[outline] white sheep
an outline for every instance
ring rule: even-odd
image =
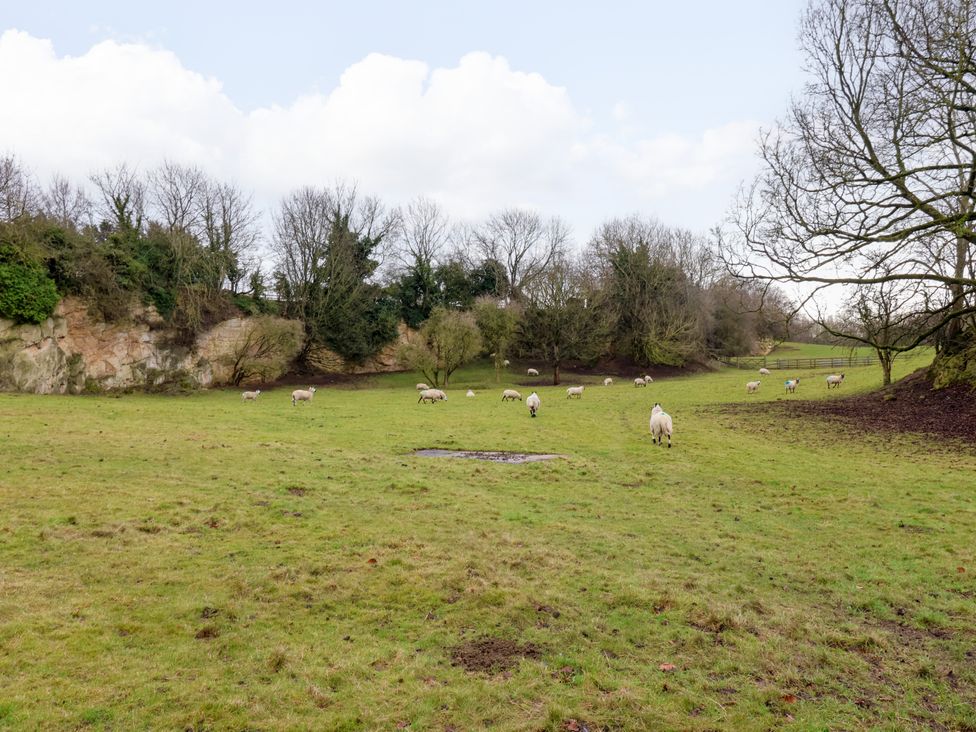
[[[759,389],[761,381],[757,380],[758,381],[753,381],[747,382],[746,386],[747,390],[747,393],[755,393]]]
[[[506,367],[510,366],[510,361],[507,359],[506,358],[503,362],[503,366]]]
[[[524,401],[530,412],[530,416],[534,418],[537,416],[537,412],[541,405],[541,400],[535,391]]]
[[[312,401],[316,388],[311,386],[308,390],[296,390],[292,392],[292,402],[293,406],[297,405],[297,402]]]
[[[584,390],[584,386],[577,386],[573,387],[566,388],[567,399],[574,397],[581,399]]]
[[[635,387],[646,387],[646,383],[643,377],[638,377],[634,379],[634,383]]]
[[[673,429],[673,424],[672,417],[663,410],[660,404],[656,403],[652,409],[649,423],[650,431],[652,435],[652,443],[663,444],[663,436],[666,435],[668,439],[668,448],[671,448],[671,440]]]
[[[771,373],[769,369],[764,367],[759,369],[759,374],[762,376],[769,376]]]
[[[648,375],[644,375],[644,379],[645,385],[652,383],[653,383],[653,379],[652,377]]]
[[[834,374],[826,376],[827,387],[828,389],[833,388],[839,388],[844,379],[845,374],[841,373],[842,374]]]
[[[502,401],[513,400],[522,400],[522,396],[517,390],[507,389],[503,391]]]
[[[603,382],[604,386],[612,386],[613,382],[613,379],[609,377],[606,377]]]
[[[474,391],[470,389],[469,389],[466,394],[466,397],[470,398],[476,396]]]
[[[241,394],[242,401],[253,401],[257,399],[261,392],[259,389],[254,391],[245,391]]]
[[[796,388],[800,381],[799,377],[785,381],[785,386],[787,393],[795,393]]]
[[[430,389],[431,387],[425,383],[420,382],[422,383],[417,383],[415,387],[417,391],[422,391]]]
[[[527,375],[530,376],[539,376],[539,372],[537,369],[533,368],[529,368],[528,370],[527,368]]]
[[[446,393],[439,389],[431,388],[420,392],[418,403],[428,401],[432,404],[438,401],[446,401],[447,397]]]

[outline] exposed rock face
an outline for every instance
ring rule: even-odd
[[[309,364],[326,373],[365,374],[373,373],[392,372],[402,370],[396,359],[396,352],[399,346],[405,342],[409,330],[405,324],[401,322],[398,328],[398,335],[397,340],[387,346],[361,364],[354,364],[346,362],[341,356],[328,348],[322,347],[313,348],[309,354],[308,359]]]
[[[260,321],[254,318],[235,318],[224,321],[199,335],[192,347],[174,345],[174,334],[153,307],[135,306],[126,322],[104,323],[90,317],[84,301],[69,296],[60,302],[53,316],[40,325],[16,325],[11,320],[0,319],[0,390],[42,393],[78,393],[87,390],[109,390],[152,386],[171,382],[203,387],[227,384],[232,376],[235,352]],[[395,342],[362,365],[348,364],[337,354],[323,348],[317,349],[310,360],[317,368],[330,373],[368,373],[397,370]],[[277,318],[263,318],[264,323],[271,321],[281,328],[294,329],[296,341],[300,339],[300,323]],[[400,341],[404,338],[406,328],[401,326]]]
[[[85,303],[77,298],[64,298],[51,318],[39,325],[15,325],[12,321],[0,319],[0,389],[41,393],[77,393],[87,389],[107,390],[148,386],[173,381],[200,386],[223,384],[229,377],[229,356],[251,327],[250,320],[237,318],[222,322],[199,337],[192,348],[173,345],[173,334],[152,307],[133,307],[129,321],[111,324],[97,321],[89,317]]]

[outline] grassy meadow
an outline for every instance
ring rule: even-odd
[[[523,403],[500,403],[500,390],[513,384],[527,396],[532,379],[511,372],[500,386],[482,366],[455,375],[446,404],[416,405],[415,375],[398,374],[320,388],[312,403],[292,407],[285,387],[243,404],[234,390],[188,396],[76,397],[0,394],[0,729],[189,730],[555,730],[976,729],[976,450],[913,436],[895,437],[770,416],[736,416],[718,408],[729,403],[787,398],[776,372],[755,396],[744,393],[752,373],[732,369],[659,381],[641,390],[624,377],[607,389],[591,376],[582,401],[566,401],[564,387],[540,386],[541,416],[533,421]],[[507,670],[474,673],[452,664],[452,648],[485,637],[507,639],[539,650]],[[555,452],[559,460],[521,465],[414,457],[411,451],[427,447]],[[827,393],[821,372],[802,372],[797,398],[837,398],[880,385],[879,367],[848,369],[844,387]],[[657,400],[674,416],[674,449],[650,445],[647,416]],[[896,377],[924,364],[924,355],[898,362]]]

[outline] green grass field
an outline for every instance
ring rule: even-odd
[[[787,398],[777,380],[746,396],[747,372],[732,370],[658,381],[648,388],[590,386],[580,402],[566,400],[564,389],[540,385],[541,417],[532,421],[522,403],[504,404],[486,369],[459,373],[446,404],[416,405],[415,374],[392,375],[319,390],[313,403],[293,408],[284,387],[243,405],[237,392],[217,391],[191,396],[72,397],[0,395],[0,729],[407,730],[904,729],[976,729],[976,452],[916,436],[892,437],[771,416],[736,417],[715,408],[725,403]],[[536,645],[541,652],[503,673],[472,673],[452,664],[452,648],[483,636]],[[413,457],[423,447],[560,452],[562,460],[524,465]],[[880,368],[849,369],[842,389],[827,393],[821,373],[804,373],[796,398],[837,398],[880,385]],[[651,445],[646,422],[656,400],[675,417],[674,449]],[[897,364],[899,377],[925,362],[921,357]],[[483,389],[474,400],[462,396],[469,386]]]

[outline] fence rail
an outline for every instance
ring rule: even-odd
[[[879,363],[876,356],[849,356],[847,357],[789,358],[755,357],[727,357],[720,359],[722,363],[737,368],[755,370],[761,368],[784,370],[826,368],[835,368],[874,365]]]

